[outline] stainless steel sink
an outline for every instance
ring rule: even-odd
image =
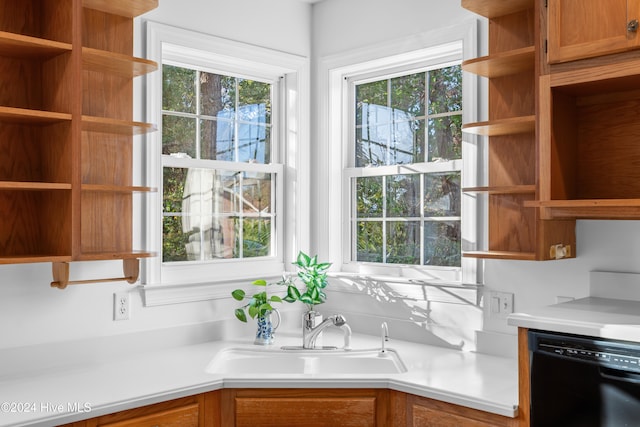
[[[363,350],[291,350],[252,348],[229,348],[221,351],[209,362],[205,372],[219,374],[315,374],[319,375],[342,374],[394,374],[406,372],[407,370],[398,353],[392,349],[388,349],[382,354],[379,349]]]

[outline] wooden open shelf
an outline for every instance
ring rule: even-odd
[[[510,51],[501,52],[487,56],[464,61],[462,65],[463,70],[488,78],[493,78],[516,74],[534,69],[535,51],[534,45]]]
[[[532,252],[520,252],[498,251],[464,251],[463,254],[464,257],[475,258],[492,259],[511,260],[525,260],[532,261],[536,259],[536,254]]]
[[[110,133],[124,135],[140,135],[155,131],[157,130],[156,126],[152,124],[140,122],[121,120],[101,117],[87,116],[82,116],[82,130],[85,131]]]
[[[144,251],[131,251],[129,252],[85,252],[80,256],[78,257],[77,261],[87,261],[110,260],[132,259],[139,258],[145,258],[154,257],[158,255],[154,252]]]
[[[466,187],[462,189],[463,192],[468,193],[484,193],[497,195],[498,194],[535,194],[536,190],[536,185],[517,185],[515,186],[490,186],[470,187]]]
[[[69,262],[73,259],[69,256],[46,254],[41,255],[37,254],[31,255],[9,256],[0,256],[0,264],[15,264],[30,263],[53,262]]]
[[[154,125],[133,120],[134,78],[158,70],[155,62],[133,56],[133,18],[158,6],[158,0],[8,0],[3,2],[0,30],[0,144],[0,263],[52,262],[61,264],[73,261],[127,259],[155,256],[152,252],[134,250],[133,194],[157,191],[150,187],[133,185],[134,136],[157,130]]]
[[[538,82],[543,68],[537,60],[541,43],[539,32],[542,2],[531,0],[461,0],[462,7],[489,19],[488,56],[463,61],[463,70],[489,79],[488,86],[488,121],[462,124],[463,133],[483,136],[487,145],[486,178],[487,186],[463,188],[463,192],[485,194],[487,213],[487,241],[476,251],[463,252],[464,257],[511,260],[536,260],[551,259],[549,245],[562,243],[567,246],[575,246],[575,223],[564,219],[543,221],[539,209],[528,204],[538,199],[541,182],[538,166],[539,117]]]
[[[538,200],[525,202],[526,207],[543,208],[552,218],[571,218],[594,219],[640,219],[640,199],[591,199],[583,200],[556,200],[542,201]]]
[[[534,4],[534,0],[461,0],[462,7],[484,17],[491,18],[495,18],[533,8]]]
[[[72,117],[71,114],[46,111],[28,109],[11,107],[4,106],[0,106],[0,122],[4,122],[24,124],[46,124],[67,121],[71,121]]]
[[[85,70],[103,72],[123,76],[121,77],[131,78],[143,75],[154,71],[158,69],[158,65],[156,62],[131,56],[85,47],[82,48],[83,67]]]
[[[21,191],[30,190],[34,191],[45,190],[71,190],[72,187],[71,184],[65,183],[56,183],[34,182],[0,181],[0,190],[23,190]]]
[[[82,191],[102,192],[111,193],[123,193],[146,192],[157,192],[157,188],[153,187],[141,186],[122,186],[112,185],[90,184],[82,184]]]
[[[136,17],[152,10],[158,7],[158,0],[138,0],[134,1],[128,0],[83,0],[83,7],[130,18]]]
[[[71,44],[50,40],[43,39],[4,31],[0,31],[0,56],[23,58],[47,58],[59,55],[64,53],[71,52],[72,48]]]
[[[461,131],[473,134],[485,136],[498,136],[518,134],[534,132],[535,128],[536,119],[535,115],[531,115],[527,116],[517,117],[464,124]]]

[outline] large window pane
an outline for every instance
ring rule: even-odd
[[[400,175],[388,176],[386,180],[386,194],[387,196],[386,217],[420,217],[420,175],[416,174],[411,175]]]
[[[233,120],[222,119],[216,120],[203,119],[200,122],[201,131],[200,138],[201,151],[200,158],[205,159],[229,161],[234,161],[236,156],[235,153],[235,126]]]
[[[272,210],[272,178],[271,174],[257,173],[245,173],[243,177],[242,186],[242,210],[246,215],[251,214],[258,215],[269,214]]]
[[[387,222],[386,262],[397,264],[420,264],[420,226],[418,221],[403,222],[395,221]]]
[[[196,72],[197,71],[168,65],[163,65],[163,110],[188,113],[196,113],[197,106],[196,99]]]
[[[462,71],[460,65],[448,67],[429,71],[429,81],[428,110],[430,115],[448,112],[458,111],[462,111]]]
[[[381,217],[383,212],[383,190],[382,177],[365,177],[356,179],[357,206],[356,208],[358,218],[364,218]]]
[[[185,154],[192,158],[196,158],[196,120],[193,118],[168,115],[163,115],[162,122],[162,145],[162,153],[167,155],[180,153]]]
[[[450,116],[444,116],[428,120],[428,131],[429,161],[442,160],[449,160],[460,159],[462,156],[462,116],[457,114]]]
[[[390,80],[391,92],[391,101],[390,105],[394,111],[400,111],[403,115],[407,115],[411,117],[423,116],[425,103],[425,73],[418,73],[410,75],[394,78]]]
[[[461,263],[461,236],[460,221],[449,221],[445,222],[435,221],[426,221],[424,224],[424,251],[425,265],[444,266],[460,267]]]
[[[271,221],[268,219],[243,219],[243,258],[266,256],[270,255],[271,229]]]
[[[200,106],[201,114],[218,118],[228,118],[235,109],[236,101],[236,79],[232,77],[209,73],[200,72]]]
[[[461,216],[461,196],[460,179],[461,175],[458,171],[453,173],[446,173],[424,174],[425,181],[424,186],[424,206],[425,216],[435,217],[442,216]]]
[[[359,221],[357,224],[357,250],[356,257],[357,261],[368,262],[383,262],[383,235],[382,222],[373,222]]]

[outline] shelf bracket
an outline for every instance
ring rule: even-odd
[[[97,279],[70,281],[69,278],[69,262],[52,262],[52,270],[53,280],[49,286],[61,289],[65,289],[68,285],[97,283],[121,281],[126,281],[130,284],[134,284],[139,279],[139,259],[123,259],[123,267],[124,277]]]

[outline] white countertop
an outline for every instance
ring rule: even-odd
[[[640,301],[592,297],[588,297],[562,303],[528,310],[524,312],[511,314],[508,318],[508,324],[513,326],[604,338],[637,342],[640,342]]]
[[[517,360],[395,340],[389,340],[388,347],[398,351],[409,372],[399,374],[349,375],[280,374],[221,375],[204,372],[206,367],[219,350],[232,347],[253,347],[252,338],[235,340],[214,341],[125,355],[105,361],[78,363],[53,369],[35,366],[17,373],[0,375],[0,426],[48,426],[80,420],[167,400],[223,388],[247,387],[254,388],[386,388],[418,395],[510,417],[517,416]],[[352,340],[352,349],[380,348],[380,338],[354,333]],[[299,334],[279,332],[274,349],[284,345],[299,345],[301,341]],[[340,331],[334,336],[328,331],[323,344],[341,343]]]

